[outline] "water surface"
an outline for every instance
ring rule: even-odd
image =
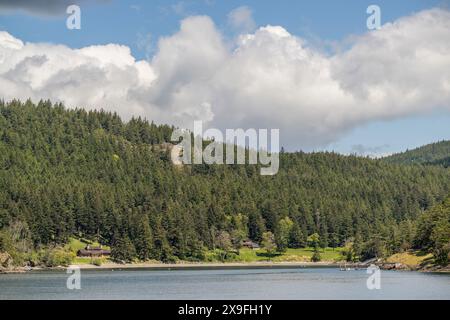
[[[39,271],[22,274],[0,274],[0,299],[450,299],[450,275],[413,272],[381,271],[381,290],[368,290],[366,284],[368,276],[365,270],[343,271],[333,268],[299,268],[297,269],[253,269],[225,270],[175,270],[169,271],[141,270],[81,270],[81,290],[68,290],[66,284],[69,275],[62,271]]]

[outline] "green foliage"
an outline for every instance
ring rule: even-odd
[[[405,164],[412,164],[435,165],[441,165],[447,168],[450,163],[450,141],[441,141],[434,143],[428,144],[425,146],[420,147],[413,150],[409,150],[405,152],[395,154],[388,157],[384,158],[384,160],[390,163]]]
[[[347,242],[344,247],[341,251],[341,253],[345,260],[349,262],[355,262],[358,260],[360,253],[361,253],[357,244],[356,245],[353,239],[351,240],[353,241],[347,241]]]
[[[10,264],[17,266],[24,265],[31,250],[30,249],[31,245],[28,238],[29,236],[29,231],[27,225],[19,221],[15,221],[6,228],[0,231],[0,253],[4,252],[13,260],[8,262],[12,263]]]
[[[230,234],[232,246],[235,250],[239,250],[241,247],[242,242],[247,238],[246,232],[242,230],[237,229],[233,229]]]
[[[433,251],[436,263],[446,266],[449,262],[450,244],[450,221],[442,221],[437,224],[432,233],[431,239],[434,242]]]
[[[317,262],[321,261],[321,257],[318,247],[316,246],[314,250],[314,252],[311,258],[312,263],[313,262]]]
[[[314,248],[319,247],[320,237],[318,233],[315,233],[311,235],[307,238],[308,245]]]
[[[408,166],[392,164],[385,160],[376,160],[330,153],[280,153],[280,172],[274,176],[259,176],[259,165],[186,165],[178,168],[171,164],[166,145],[174,128],[166,125],[158,125],[136,117],[125,123],[116,114],[78,109],[67,110],[61,105],[43,101],[37,103],[13,101],[8,104],[0,101],[0,232],[8,231],[11,255],[20,263],[39,260],[31,253],[41,248],[62,247],[73,238],[86,238],[111,247],[114,259],[124,261],[155,259],[168,262],[180,259],[195,261],[205,259],[205,251],[215,249],[216,235],[227,231],[233,249],[239,249],[241,241],[249,238],[273,252],[276,243],[280,249],[305,246],[306,235],[318,234],[314,246],[342,246],[347,240],[360,235],[359,246],[369,255],[399,251],[422,242],[428,249],[439,242],[442,253],[446,247],[441,234],[446,230],[433,233],[433,227],[424,222],[418,228],[419,237],[413,244],[415,220],[450,193],[450,171],[440,166]],[[368,249],[371,242],[377,245],[376,253]],[[0,240],[4,249],[8,240]],[[372,242],[379,236],[380,243]],[[223,247],[229,251],[229,242]]]
[[[136,257],[136,251],[134,246],[128,236],[118,236],[113,244],[111,252],[111,259],[116,262],[123,263],[128,263],[133,261]]]
[[[222,250],[226,251],[230,250],[232,246],[231,239],[231,238],[228,232],[224,231],[222,231],[217,235],[215,243],[217,247]]]
[[[152,258],[152,254],[154,247],[152,232],[150,227],[149,222],[147,215],[140,215],[133,218],[135,219],[131,225],[131,235],[134,240],[134,244],[136,251],[137,256],[139,259],[144,261]]]
[[[362,244],[360,251],[360,257],[362,261],[374,258],[381,258],[386,256],[387,255],[386,246],[386,242],[382,237],[378,235],[374,235],[366,242]]]
[[[276,241],[277,249],[279,252],[283,252],[287,250],[289,243],[289,237],[294,224],[292,220],[288,217],[279,220],[278,224],[278,228],[276,234]]]
[[[416,164],[435,165],[439,165],[448,166],[450,157],[450,141],[439,141],[441,142],[434,143],[401,153],[395,154],[388,157],[384,158],[384,160],[391,163],[406,164]]]
[[[5,231],[0,231],[0,252],[6,252],[11,251],[12,247],[12,241],[10,235]]]
[[[435,206],[423,214],[420,218],[418,223],[417,232],[414,243],[417,248],[421,248],[433,252],[436,263],[443,265],[447,265],[449,261],[450,243],[450,196],[444,202]]]
[[[36,265],[42,265],[47,267],[66,266],[70,265],[75,257],[75,253],[66,251],[62,248],[54,248],[50,249],[43,249],[38,252],[37,259],[34,263]]]
[[[237,262],[242,261],[241,257],[237,254],[235,252],[225,251],[220,249],[217,249],[209,251],[205,254],[204,260],[208,262]]]
[[[261,214],[251,213],[250,212],[249,217],[248,230],[250,239],[252,239],[257,242],[261,242],[262,240],[262,236],[263,234],[266,230],[265,222]]]
[[[268,231],[269,232],[264,232],[262,236],[262,246],[266,251],[266,252],[270,254],[274,254],[276,251],[277,247],[275,242],[275,238],[272,232]]]
[[[290,231],[289,238],[289,247],[294,248],[302,248],[306,246],[305,236],[304,235],[302,230],[301,229],[298,224],[294,224]]]
[[[94,258],[91,260],[91,264],[92,264],[96,266],[101,266],[103,262],[104,261],[100,258]]]

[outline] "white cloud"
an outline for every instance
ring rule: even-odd
[[[139,33],[138,32],[137,37],[136,45],[138,49],[144,52],[147,59],[150,59],[152,54],[154,50],[154,48],[152,40],[152,35],[149,33],[145,34]]]
[[[129,47],[112,44],[101,46],[93,46],[80,49],[71,49],[62,45],[22,43],[5,32],[0,32],[0,96],[7,100],[15,98],[38,100],[42,98],[65,102],[68,106],[77,106],[91,108],[103,108],[117,111],[126,117],[132,114],[148,115],[151,109],[147,102],[140,100],[136,92],[142,92],[148,89],[155,77],[154,73],[149,63],[144,61],[136,61],[131,55]]]
[[[310,47],[301,39],[279,26],[262,27],[252,33],[241,34],[234,47],[230,50],[211,19],[204,16],[190,17],[182,21],[180,30],[172,36],[160,39],[156,53],[150,61],[135,61],[128,47],[113,44],[89,47],[75,50],[60,45],[25,43],[5,32],[0,32],[0,95],[6,99],[47,98],[64,101],[70,106],[82,106],[116,111],[127,119],[132,115],[140,115],[156,121],[191,127],[194,119],[201,119],[218,128],[280,128],[282,144],[290,148],[319,147],[336,140],[347,131],[367,122],[429,112],[438,108],[450,110],[450,12],[440,9],[431,9],[399,20],[355,39],[348,50],[331,55],[326,55]]]
[[[248,32],[252,31],[256,28],[256,24],[253,18],[252,11],[249,7],[245,6],[241,6],[231,11],[228,15],[228,24],[236,30],[243,32]]]
[[[180,1],[176,3],[171,5],[170,7],[173,11],[176,14],[180,16],[184,16],[188,15],[187,10],[188,4],[184,1]]]
[[[370,107],[365,111],[367,118],[399,116],[422,111],[435,107],[445,107],[450,108],[449,84],[450,78],[450,12],[436,9],[423,12],[410,17],[403,18],[392,24],[386,24],[380,32],[371,32],[359,38],[350,50],[332,58],[334,76],[344,90],[351,93],[357,101],[367,101]]]
[[[390,147],[388,144],[386,144],[378,146],[372,146],[374,147],[367,146],[360,144],[352,145],[350,154],[355,154],[361,156],[365,156],[373,158],[379,158],[388,156],[392,154],[392,152],[387,152],[386,149]]]

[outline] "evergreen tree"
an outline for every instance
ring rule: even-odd
[[[262,246],[266,251],[269,254],[273,254],[275,253],[277,248],[276,245],[274,236],[272,232],[268,231],[269,232],[264,232],[262,238]]]
[[[297,223],[294,223],[289,235],[289,247],[294,248],[301,248],[305,247],[306,244],[305,237],[302,230]]]
[[[278,222],[277,232],[275,237],[276,241],[277,249],[280,252],[285,252],[289,244],[289,238],[293,226],[293,222],[289,217],[285,217]]]
[[[319,252],[319,248],[317,245],[314,249],[313,256],[312,254],[311,261],[314,262],[319,262],[321,259],[320,250]]]
[[[132,262],[136,257],[136,252],[134,247],[131,241],[127,235],[123,235],[121,236],[117,236],[113,244],[113,246],[111,252],[111,258],[112,260],[117,262],[122,263]]]
[[[173,166],[168,157],[168,146],[173,126],[159,125],[138,117],[124,123],[116,114],[96,110],[65,109],[63,105],[44,100],[36,104],[14,100],[7,103],[0,101],[0,231],[8,230],[17,223],[28,226],[22,240],[12,240],[19,251],[29,252],[46,246],[61,247],[72,237],[96,241],[111,246],[117,257],[174,261],[178,259],[203,259],[205,250],[214,248],[217,235],[224,231],[229,232],[233,247],[237,250],[243,239],[269,243],[266,232],[270,232],[280,249],[304,246],[305,236],[317,234],[318,240],[308,244],[314,247],[339,246],[353,238],[353,257],[381,256],[414,248],[433,252],[438,261],[445,258],[448,212],[444,199],[450,192],[450,171],[443,164],[449,155],[446,150],[448,143],[440,143],[414,152],[420,159],[420,165],[385,159],[378,160],[330,153],[284,152],[280,154],[280,170],[276,176],[259,176],[259,165],[193,165]],[[290,228],[286,216],[293,224]]]

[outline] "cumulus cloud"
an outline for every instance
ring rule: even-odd
[[[133,115],[140,115],[156,121],[191,127],[194,120],[200,119],[217,128],[279,128],[283,145],[289,148],[306,148],[323,146],[338,139],[341,135],[362,124],[372,121],[428,112],[439,108],[450,110],[450,12],[442,9],[431,9],[384,25],[381,30],[370,32],[355,39],[349,49],[333,54],[325,54],[308,46],[304,40],[291,34],[281,26],[264,26],[253,32],[241,34],[231,50],[209,16],[186,17],[181,23],[180,30],[171,36],[160,39],[154,56],[149,60],[136,61],[127,47],[114,44],[74,49],[59,45],[32,43],[25,43],[6,32],[0,33],[0,96],[6,99],[19,98],[49,98],[56,101],[64,101],[67,105],[114,110],[128,119]]]
[[[7,100],[15,98],[38,100],[44,98],[65,102],[69,106],[77,106],[91,108],[102,108],[118,111],[122,114],[145,114],[146,103],[139,100],[138,92],[144,91],[150,87],[154,77],[152,69],[148,62],[135,60],[132,56],[128,47],[112,44],[101,46],[93,46],[80,49],[72,49],[61,45],[24,43],[5,32],[0,32],[0,96]]]

